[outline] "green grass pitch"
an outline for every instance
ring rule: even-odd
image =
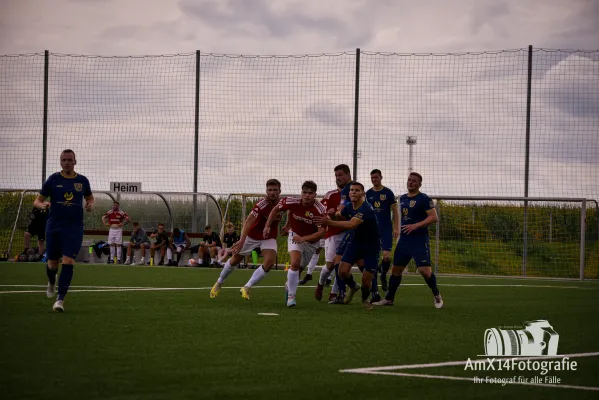
[[[404,279],[394,306],[365,311],[356,297],[349,306],[335,306],[313,300],[314,287],[299,287],[296,309],[287,309],[284,304],[285,272],[273,270],[252,292],[252,301],[242,300],[237,289],[248,280],[252,270],[235,270],[217,299],[209,299],[209,290],[219,274],[217,269],[77,265],[63,315],[51,311],[53,301],[45,296],[46,275],[42,263],[0,263],[0,386],[6,399],[267,399],[367,399],[572,398],[597,398],[599,391],[562,388],[558,386],[599,387],[599,357],[577,358],[578,370],[548,373],[561,379],[557,386],[506,385],[473,382],[474,377],[533,377],[541,374],[515,371],[465,371],[463,366],[438,366],[396,371],[427,377],[347,373],[340,370],[462,361],[484,354],[483,335],[487,328],[520,325],[528,320],[547,319],[559,334],[558,354],[598,352],[599,282],[438,276],[438,283],[445,302],[443,310],[434,309],[432,294],[419,275],[409,274]],[[454,380],[440,377],[465,377],[469,380]]]

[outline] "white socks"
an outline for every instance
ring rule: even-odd
[[[232,273],[235,267],[231,265],[229,259],[225,264],[217,281],[219,284],[223,284],[225,279]]]
[[[168,260],[172,260],[172,250],[169,248],[167,248],[167,258]]]
[[[299,285],[299,271],[294,271],[290,269],[288,271],[288,278],[287,276],[288,284],[288,291],[289,297],[295,297],[298,285]]]
[[[110,248],[110,258],[113,259],[114,259],[114,258],[116,254],[116,247],[115,247],[111,245]]]
[[[324,286],[326,282],[326,281],[334,271],[334,269],[330,271],[328,270],[326,266],[324,266],[321,270],[319,281],[319,284]]]
[[[266,272],[263,268],[263,266],[260,266],[260,267],[256,269],[249,280],[246,284],[245,286],[249,288],[255,285],[259,282],[265,277],[267,273]]]
[[[318,253],[315,253],[312,257],[307,267],[307,274],[308,274],[312,275],[320,256]]]

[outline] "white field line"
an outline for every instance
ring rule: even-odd
[[[367,372],[361,372],[361,374],[378,375],[395,376],[419,378],[430,379],[453,380],[474,382],[473,378],[441,375],[418,374],[394,372],[386,372],[371,371]],[[510,382],[505,385],[519,385],[543,387],[558,389],[573,389],[589,391],[599,391],[599,387],[555,384],[534,383],[530,382]]]
[[[411,377],[430,379],[455,380],[473,382],[473,378],[440,375],[420,374],[396,372],[391,371],[403,370],[458,366],[466,365],[469,361],[451,361],[447,362],[420,364],[409,364],[389,366],[351,369],[340,370],[341,373],[353,373],[373,375],[381,375]],[[599,356],[599,352],[589,352],[585,353],[580,353],[566,354],[551,356],[521,357],[503,357],[516,360],[530,360],[568,358],[594,357]],[[515,384],[535,386],[555,388],[574,389],[592,391],[599,391],[599,387],[553,384],[518,382],[508,383],[509,384]],[[478,362],[486,363],[488,361],[484,359],[482,360],[472,360],[473,363]]]
[[[151,291],[177,291],[200,290],[210,290],[212,287],[167,287],[163,288],[159,287],[128,287],[106,286],[71,286],[68,292],[106,292]],[[466,287],[516,287],[539,288],[572,289],[583,289],[595,290],[591,288],[572,286],[542,285],[500,285],[450,284],[441,285],[439,286]],[[39,293],[43,290],[18,290],[6,291],[0,290],[0,294]],[[0,287],[33,287],[46,288],[46,285],[0,285]],[[282,288],[286,287],[282,285],[279,286],[276,285],[272,286],[255,286],[252,288],[259,289]],[[425,284],[405,283],[400,286],[426,286]],[[240,289],[240,287],[223,287],[220,289]],[[304,288],[315,288],[316,286],[311,285],[301,286]]]

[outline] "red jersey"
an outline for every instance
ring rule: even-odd
[[[123,211],[119,209],[119,210],[115,211],[111,209],[103,217],[107,217],[109,225],[122,223],[124,220],[129,218],[129,216]]]
[[[266,197],[255,204],[250,214],[256,217],[256,222],[253,224],[248,233],[248,237],[249,237],[255,240],[264,240],[264,236],[263,234],[264,228],[271,211],[276,206],[276,202],[273,206]],[[276,239],[278,234],[278,226],[281,219],[281,215],[280,212],[271,224],[270,229],[269,239],[271,238]]]
[[[333,210],[333,216],[341,202],[341,189],[336,189],[330,191],[325,194],[322,203],[325,207],[327,211],[327,213],[331,210]],[[325,239],[336,235],[345,231],[345,229],[337,227],[328,226],[325,236]]]
[[[284,211],[290,210],[291,212],[289,217],[291,229],[294,233],[300,236],[305,236],[310,235],[318,231],[318,226],[314,223],[313,218],[316,216],[322,216],[326,215],[326,208],[317,200],[315,200],[314,204],[308,207],[303,206],[300,198],[294,197],[285,197],[278,203],[279,210]],[[317,239],[311,243],[316,243],[319,239]]]

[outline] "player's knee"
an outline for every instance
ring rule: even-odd
[[[405,267],[406,266],[397,266],[393,265],[391,271],[392,271],[392,275],[398,276],[401,275]]]
[[[63,256],[62,259],[62,263],[65,264],[73,265],[75,264],[75,260],[72,258],[67,256]]]
[[[390,262],[390,256],[388,255],[384,255],[383,258],[383,262],[387,263]]]
[[[50,260],[49,259],[48,264],[49,269],[53,270],[57,270],[58,268],[58,260]]]

